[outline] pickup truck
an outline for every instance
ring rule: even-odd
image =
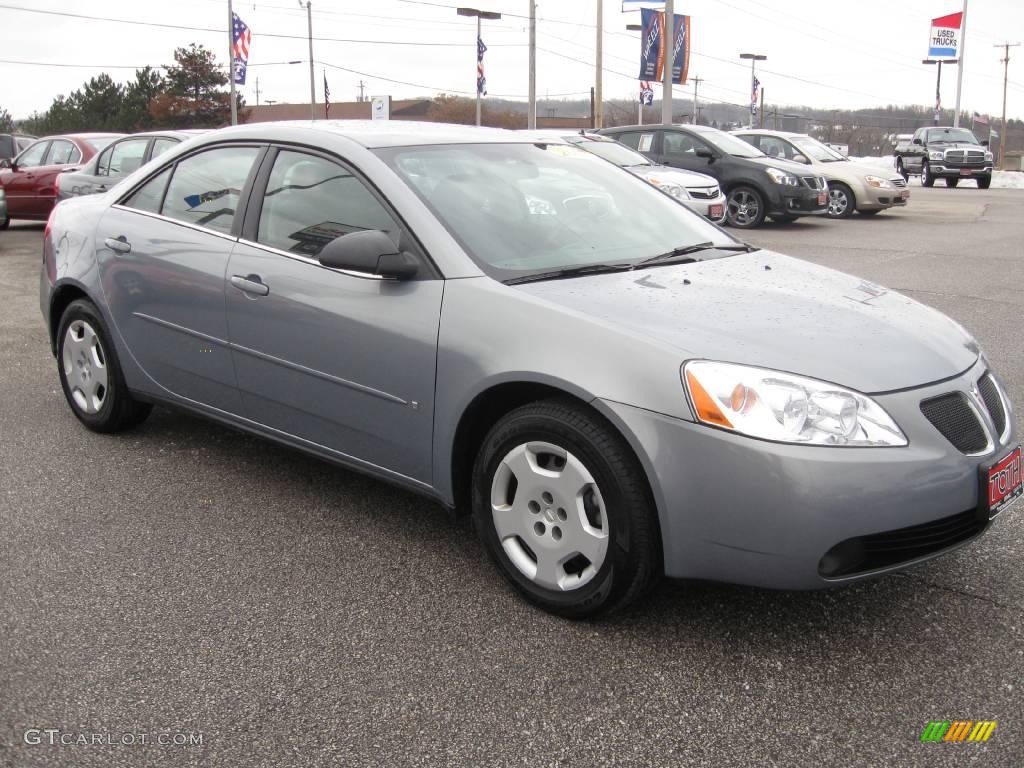
[[[938,178],[943,178],[947,187],[956,187],[961,179],[974,179],[981,190],[990,187],[993,164],[993,156],[985,144],[980,143],[970,130],[956,127],[926,127],[917,129],[910,143],[898,145],[894,152],[897,171],[907,179],[911,174],[920,175],[922,187],[931,187]]]

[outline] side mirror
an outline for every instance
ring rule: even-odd
[[[916,137],[912,139],[912,144],[918,145],[922,145],[922,140],[918,137]]]
[[[418,261],[409,253],[400,251],[386,234],[379,230],[364,230],[350,233],[337,237],[325,245],[318,257],[321,264],[328,267],[366,273],[401,280],[412,279],[417,273],[419,268]]]
[[[712,162],[715,158],[714,153],[709,149],[704,147],[700,147],[695,149],[695,157],[705,158]]]
[[[805,156],[801,154],[797,154],[793,156],[792,160],[798,163],[809,165],[810,163],[809,159]]]
[[[985,139],[980,142],[980,144],[985,147],[988,147],[990,143],[988,139]]]

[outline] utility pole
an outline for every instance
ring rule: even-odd
[[[663,87],[662,124],[671,124],[673,116],[673,81],[672,74],[674,59],[675,25],[674,18],[674,0],[665,0],[665,28],[662,35],[663,39],[664,62],[663,71]]]
[[[536,130],[537,107],[536,98],[536,0],[529,0],[529,48],[528,103],[528,129]]]
[[[304,4],[303,0],[298,0],[300,7],[304,7],[307,11],[308,31],[309,57],[310,99],[310,119],[315,121],[315,105],[316,103],[314,69],[313,44],[311,12],[311,0],[306,0]]]
[[[695,125],[699,124],[698,88],[699,83],[703,82],[703,78],[693,77],[694,91],[694,99],[693,122]]]
[[[764,95],[765,91],[764,87],[761,87],[760,92],[760,98],[759,121],[759,128],[763,129],[764,125]]]
[[[955,128],[959,126],[961,100],[962,83],[964,64],[964,56],[966,40],[967,6],[969,0],[963,0],[958,59],[959,59],[957,80],[955,110],[953,124]]]
[[[998,44],[993,47],[1004,47],[1004,58],[1000,60],[1004,65],[1004,84],[1000,139],[999,157],[998,170],[1005,170],[1005,165],[1004,156],[1007,130],[1006,123],[1006,104],[1008,75],[1009,47],[1018,47],[1020,43],[1007,43]]]
[[[597,0],[596,39],[595,91],[595,128],[603,128],[603,28],[603,0]]]
[[[232,5],[232,0],[228,0],[228,31],[229,55],[228,59],[229,65],[230,98],[231,105],[230,107],[231,125],[237,125],[237,101],[236,96],[235,73],[234,36],[234,17]]]

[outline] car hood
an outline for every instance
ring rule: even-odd
[[[955,375],[970,367],[980,354],[976,343],[962,327],[939,312],[898,293],[849,275],[766,250],[696,263],[525,284],[515,288],[574,312],[587,314],[614,328],[623,328],[658,340],[679,350],[680,360],[700,358],[760,366],[809,376],[870,393],[916,387]]]
[[[962,149],[972,149],[976,150],[987,151],[985,147],[981,145],[969,142],[954,142],[950,143],[942,142],[931,142],[927,145],[929,150]]]
[[[686,187],[703,187],[718,186],[718,182],[714,177],[701,173],[674,168],[662,165],[641,165],[626,167],[630,171],[646,180],[652,181],[656,179],[665,183],[671,183]]]

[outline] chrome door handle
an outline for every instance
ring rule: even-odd
[[[261,296],[265,296],[269,294],[269,286],[263,283],[258,275],[252,274],[246,276],[234,275],[230,278],[231,285],[245,292]]]
[[[107,237],[104,241],[106,247],[114,251],[121,253],[129,253],[132,249],[131,244],[127,242],[126,237],[123,235],[116,238]]]

